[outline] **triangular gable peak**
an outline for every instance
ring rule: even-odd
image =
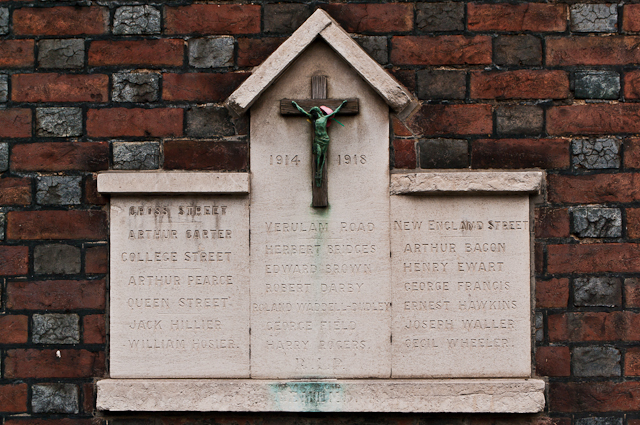
[[[259,66],[255,69],[250,77],[226,100],[225,104],[230,110],[239,115],[245,113],[262,94],[316,38],[320,37],[352,67],[384,100],[395,113],[402,119],[410,115],[416,108],[418,104],[409,91],[396,81],[351,38],[348,33],[323,10],[318,9],[273,53]]]

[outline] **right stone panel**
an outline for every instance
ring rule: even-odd
[[[391,243],[393,310],[392,374],[393,378],[478,377],[529,377],[531,373],[530,350],[530,241],[529,196],[525,194],[502,196],[391,196]]]

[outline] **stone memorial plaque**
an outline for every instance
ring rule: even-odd
[[[127,197],[119,196],[111,198],[110,356],[110,372],[112,377],[183,377],[249,377],[249,251],[248,199],[229,196],[135,196]]]
[[[400,378],[417,377],[530,377],[530,245],[529,198],[527,194],[504,196],[391,196],[391,251],[393,283],[393,375]]]
[[[275,82],[251,109],[251,163],[252,177],[251,222],[251,369],[253,378],[352,377],[389,377],[391,370],[390,333],[391,305],[389,252],[388,107],[372,89],[326,44],[315,43]],[[338,117],[345,127],[334,123],[329,131],[331,138],[327,160],[328,208],[312,207],[311,126],[304,116],[292,117],[280,115],[280,100],[311,95],[311,77],[315,75],[328,75],[328,96],[336,98],[360,98],[359,115]]]

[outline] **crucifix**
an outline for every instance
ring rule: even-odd
[[[327,99],[327,76],[312,76],[311,82],[312,90],[311,99],[281,99],[280,104],[280,114],[285,115],[306,116],[313,120],[314,130],[312,134],[312,206],[319,208],[328,206],[328,188],[326,154],[329,142],[329,138],[325,128],[318,130],[314,117],[325,120],[336,115],[353,115],[358,113],[359,107],[358,99]],[[324,145],[324,149],[316,149],[320,145]]]

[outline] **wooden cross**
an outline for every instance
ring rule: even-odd
[[[346,99],[327,99],[327,76],[312,76],[311,82],[312,90],[312,94],[311,99],[282,99],[280,102],[280,114],[286,115],[305,116],[293,106],[292,101],[295,101],[299,106],[308,111],[313,107],[325,106],[334,110]],[[316,159],[315,152],[312,156],[312,207],[328,207],[328,187],[327,176],[328,160],[323,169],[322,182],[320,187],[316,187],[314,176],[316,172]],[[358,113],[359,109],[358,99],[347,99],[347,103],[342,108],[337,115],[354,115]],[[313,146],[313,139],[314,133],[312,130],[312,141],[311,146]]]

